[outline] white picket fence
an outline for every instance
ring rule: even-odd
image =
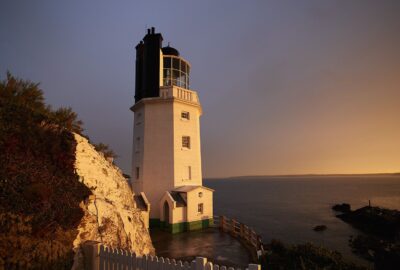
[[[136,254],[125,250],[110,248],[94,241],[87,241],[83,246],[85,265],[85,270],[236,270],[232,267],[220,266],[207,261],[208,258],[198,257],[190,263],[188,262],[176,261],[173,259],[165,258],[154,256],[136,256]],[[249,264],[247,270],[261,270],[261,266],[257,264]]]

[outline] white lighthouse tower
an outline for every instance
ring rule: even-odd
[[[134,113],[133,155],[131,184],[136,194],[144,193],[150,204],[150,228],[159,226],[167,229],[173,233],[207,227],[213,216],[213,190],[202,186],[201,154],[200,139],[200,118],[202,110],[197,93],[189,87],[191,65],[172,47],[162,47],[162,36],[151,28],[143,39],[136,47],[136,70],[135,103],[131,108]]]

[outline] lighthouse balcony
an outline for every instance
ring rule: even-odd
[[[175,86],[163,86],[161,87],[160,88],[160,97],[166,99],[171,98],[175,98],[184,101],[196,104],[200,104],[199,99],[197,93],[194,91]]]

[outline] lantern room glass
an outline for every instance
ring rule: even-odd
[[[190,64],[183,59],[179,57],[168,55],[163,56],[163,86],[171,86],[173,85],[187,89],[189,89],[189,80]]]

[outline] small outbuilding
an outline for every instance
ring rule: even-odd
[[[141,215],[144,221],[145,225],[146,228],[149,229],[149,220],[150,206],[151,206],[147,198],[143,192],[142,192],[137,195],[135,194],[133,200],[134,198],[134,205],[136,209],[139,209]]]
[[[182,186],[170,191],[166,191],[160,202],[160,214],[161,227],[162,227],[173,233],[200,229],[208,227],[212,221],[213,215],[213,194],[214,190],[203,186]]]

